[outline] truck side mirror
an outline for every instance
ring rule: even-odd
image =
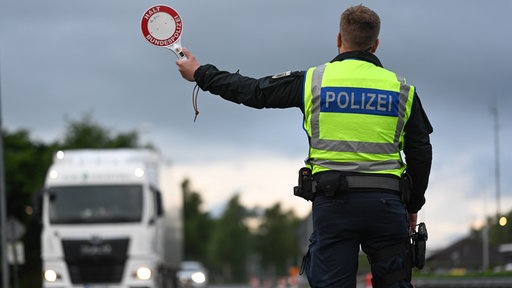
[[[34,195],[32,203],[33,210],[33,214],[36,218],[39,224],[42,224],[42,206],[44,193],[46,193],[45,190],[46,189],[41,189]]]

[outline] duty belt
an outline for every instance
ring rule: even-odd
[[[350,174],[348,175],[333,171],[327,171],[325,172],[321,172],[314,175],[315,183],[316,181],[315,189],[318,194],[333,195],[346,192],[352,192],[363,191],[365,188],[373,191],[378,190],[387,191],[396,194],[401,194],[401,182],[399,178],[382,175],[356,175]]]
[[[347,181],[347,188],[352,189],[360,188],[379,189],[383,189],[392,190],[400,193],[400,180],[392,178],[375,176],[344,176]]]

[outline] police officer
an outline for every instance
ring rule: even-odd
[[[289,72],[257,79],[219,70],[213,65],[201,65],[189,50],[183,49],[188,59],[176,61],[180,73],[186,80],[195,81],[201,89],[233,102],[255,108],[277,108],[298,107],[304,114],[303,125],[308,137],[310,149],[306,164],[312,170],[314,196],[312,200],[313,230],[308,251],[303,264],[311,287],[356,287],[359,247],[368,255],[371,266],[373,287],[413,287],[410,283],[411,264],[409,252],[410,234],[416,225],[417,213],[425,203],[424,193],[427,187],[433,153],[428,135],[433,131],[414,86],[410,85],[402,78],[384,68],[375,54],[379,44],[380,18],[374,11],[362,5],[349,8],[342,13],[337,41],[339,54],[330,62],[299,72]],[[413,183],[412,187],[403,181],[405,171]],[[409,200],[403,198],[404,190],[410,191]],[[401,150],[405,156],[405,162],[401,156]]]

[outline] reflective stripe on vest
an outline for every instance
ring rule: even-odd
[[[398,101],[396,109],[396,115],[385,115],[397,120],[394,129],[394,136],[392,141],[383,142],[361,141],[352,141],[340,139],[324,139],[320,137],[320,118],[322,106],[321,99],[322,85],[326,64],[310,69],[307,74],[305,92],[311,91],[311,103],[307,103],[308,99],[305,94],[304,109],[305,113],[311,111],[311,115],[306,115],[305,122],[309,119],[309,123],[304,122],[304,127],[311,137],[309,164],[313,164],[313,172],[330,169],[343,171],[388,173],[398,175],[402,173],[405,167],[400,155],[404,127],[409,114],[414,92],[414,88],[406,84],[404,79],[394,76],[399,83],[399,91],[388,90],[389,92],[398,94]],[[315,150],[322,150],[326,153],[336,153],[347,156],[352,159],[336,159],[336,156],[325,159],[315,158]],[[346,92],[343,105],[348,106],[349,97]],[[339,94],[337,105],[341,106]],[[344,88],[348,87],[330,87],[332,89]],[[389,100],[389,110],[391,111],[391,100]],[[363,109],[361,102],[359,106],[354,107]],[[373,90],[364,88],[365,92]],[[347,88],[357,91],[358,88]],[[367,154],[362,157],[353,156]],[[308,88],[308,80],[311,86]],[[372,114],[378,114],[374,110]],[[314,167],[318,164],[322,167]],[[360,63],[367,63],[360,61],[356,61]],[[387,95],[378,95],[384,97]]]

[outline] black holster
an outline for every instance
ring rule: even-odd
[[[426,261],[426,242],[428,239],[428,234],[427,229],[425,223],[422,222],[418,224],[418,231],[415,231],[412,237],[412,244],[411,248],[412,260],[413,266],[421,270],[424,266]]]

